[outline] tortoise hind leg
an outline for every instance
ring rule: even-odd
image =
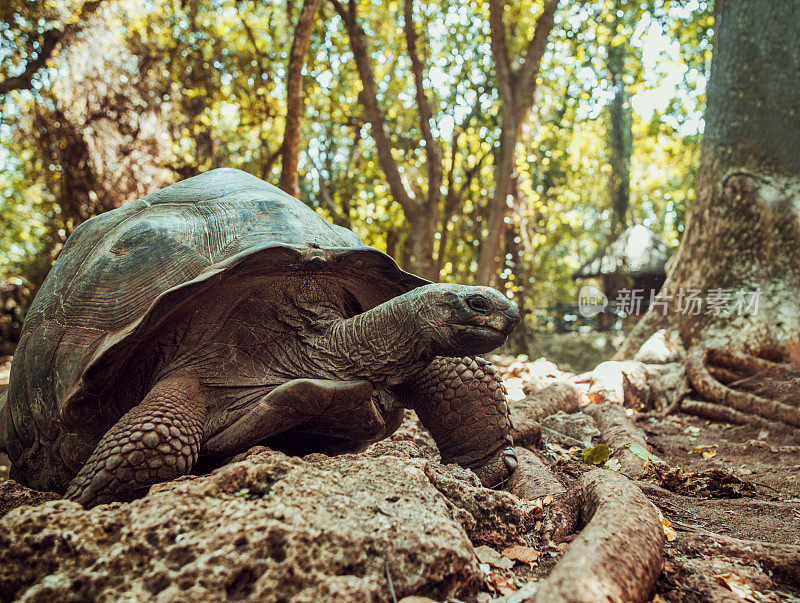
[[[487,487],[498,486],[508,478],[517,465],[510,434],[511,426],[504,385],[491,364],[479,357],[436,357],[431,364],[413,378],[393,389],[406,407],[414,410],[422,423],[434,438],[444,463],[455,463],[473,470]]]
[[[303,436],[319,445],[314,450],[324,449],[325,436],[355,441],[376,441],[386,430],[385,422],[379,411],[372,402],[373,387],[367,381],[341,381],[301,378],[284,383],[267,394],[246,414],[204,443],[202,450],[204,456],[222,458],[242,452],[248,448],[292,430],[308,434],[316,434],[323,437]]]
[[[130,410],[104,435],[81,470],[69,485],[65,497],[89,507],[114,501],[130,500],[142,494],[153,484],[169,480],[188,473],[197,459],[202,439],[206,410],[197,382],[191,379],[175,377],[158,383],[139,405]]]

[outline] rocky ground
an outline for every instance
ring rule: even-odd
[[[653,601],[800,601],[800,443],[795,430],[775,424],[754,426],[718,424],[679,413],[645,418],[682,388],[680,363],[604,363],[591,374],[573,375],[544,360],[529,362],[500,356],[495,362],[505,376],[518,430],[533,405],[547,399],[548,392],[576,391],[575,408],[548,416],[518,438],[528,445],[521,468],[544,466],[549,477],[535,487],[509,483],[510,492],[486,490],[468,470],[439,464],[432,440],[411,414],[396,435],[358,455],[290,457],[260,447],[209,475],[191,476],[153,487],[147,496],[131,503],[115,503],[88,510],[52,495],[32,492],[7,479],[0,486],[0,600],[120,600],[395,601],[493,601],[556,600],[542,597],[566,564],[578,565],[574,553],[587,543],[572,535],[550,539],[547,522],[563,499],[562,490],[593,476],[627,473],[637,493],[643,492],[662,514],[658,537],[666,542],[663,567],[648,598]],[[615,576],[619,564],[653,561],[623,537],[617,559],[584,553],[584,563],[599,575]],[[596,410],[610,405],[629,417],[634,439],[644,437],[644,450],[631,443],[618,445],[625,425],[610,425]],[[602,490],[611,511],[623,489]],[[606,461],[598,444],[612,448]],[[609,517],[596,510],[594,523]]]

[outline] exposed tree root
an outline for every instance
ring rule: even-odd
[[[538,445],[541,440],[541,428],[539,423],[542,419],[559,411],[563,411],[569,413],[576,412],[580,407],[581,394],[578,388],[571,384],[563,383],[554,383],[538,391],[522,400],[511,404],[512,436],[515,444],[521,446]]]
[[[742,374],[728,368],[711,365],[707,365],[707,369],[712,377],[718,381],[726,385],[740,380],[744,377]]]
[[[729,368],[763,371],[773,374],[784,374],[784,367],[776,363],[758,358],[695,346],[687,354],[686,373],[695,390],[707,400],[746,413],[800,427],[800,408],[744,391],[733,389],[717,380],[710,374],[707,365],[713,360]]]
[[[712,533],[698,534],[681,534],[682,546],[710,556],[725,556],[738,558],[748,564],[761,566],[765,570],[774,578],[780,582],[794,586],[800,586],[800,546],[783,545],[749,540],[742,540]]]
[[[569,546],[561,559],[537,591],[532,600],[539,602],[562,601],[588,602],[601,601],[646,601],[664,563],[664,537],[658,511],[633,482],[614,472],[599,469],[590,471],[580,477],[574,486],[554,509],[566,523],[576,523],[575,514],[585,527]],[[551,534],[555,535],[562,530],[554,530],[551,523]]]
[[[647,462],[632,452],[629,448],[633,443],[647,450],[647,444],[623,408],[612,404],[605,404],[601,405],[589,405],[583,408],[583,412],[592,417],[601,433],[601,441],[612,449],[614,458],[619,460],[622,473],[634,479],[643,475]]]
[[[738,372],[745,371],[749,373],[755,373],[765,371],[772,373],[782,374],[782,373],[788,365],[746,354],[732,352],[718,348],[708,348],[708,360],[713,365],[730,369]]]
[[[521,499],[532,500],[551,494],[558,494],[565,491],[564,487],[535,453],[525,448],[515,447],[518,464],[517,468],[506,483],[504,489]]]
[[[774,428],[778,425],[783,425],[783,424],[754,415],[736,410],[716,403],[701,401],[690,399],[684,399],[680,404],[681,411],[687,414],[717,422],[728,423],[736,425],[752,424]]]

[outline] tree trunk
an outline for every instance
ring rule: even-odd
[[[617,6],[611,26],[611,40],[607,47],[607,66],[611,86],[614,91],[614,96],[609,106],[609,120],[608,143],[609,162],[611,169],[608,186],[610,204],[613,212],[612,241],[628,226],[627,218],[630,202],[630,166],[632,150],[632,116],[624,80],[627,42],[616,42],[618,32],[623,26],[620,8]]]
[[[501,141],[497,152],[494,172],[495,188],[493,196],[488,206],[488,214],[484,228],[488,231],[481,243],[476,282],[492,286],[496,285],[498,276],[503,263],[505,218],[508,214],[508,198],[512,191],[512,181],[514,174],[516,151],[515,147],[519,137],[521,121],[518,121],[519,113],[506,105],[501,108]]]
[[[438,268],[433,256],[435,235],[438,222],[438,212],[424,211],[412,216],[409,220],[411,227],[411,236],[412,270],[415,274],[434,281],[438,280]]]
[[[411,270],[423,278],[438,280],[439,273],[433,253],[436,228],[440,212],[441,186],[443,178],[442,149],[440,141],[434,138],[431,128],[433,117],[432,107],[423,84],[424,65],[417,52],[417,36],[413,18],[413,0],[404,0],[404,32],[414,81],[420,128],[425,145],[426,187],[427,191],[424,199],[415,197],[405,183],[393,154],[393,145],[377,94],[377,87],[367,34],[358,19],[356,0],[348,0],[347,8],[338,0],[330,0],[335,9],[342,19],[347,30],[355,63],[362,86],[359,99],[371,128],[370,132],[376,148],[377,157],[393,198],[400,206],[411,227],[409,234],[411,241]]]
[[[287,77],[287,109],[282,150],[282,163],[279,187],[290,195],[299,197],[298,161],[299,157],[300,129],[303,108],[302,97],[303,76],[302,71],[310,42],[310,38],[320,0],[305,0],[299,16],[290,53]]]
[[[696,199],[687,224],[685,235],[672,264],[661,294],[672,297],[666,316],[662,308],[652,308],[627,339],[621,355],[632,354],[651,333],[662,327],[677,328],[687,346],[698,343],[769,356],[785,356],[785,344],[800,334],[800,223],[800,86],[800,47],[797,43],[797,33],[800,29],[800,0],[734,2],[727,0],[717,4],[716,43],[708,89],[708,106],[696,186]],[[745,301],[751,303],[760,291],[756,312],[716,312],[705,302],[702,313],[680,312],[679,303],[691,288],[700,290],[703,300],[732,291],[729,308],[735,310],[736,290],[746,291]]]
[[[516,154],[516,146],[520,135],[521,125],[527,117],[535,101],[536,80],[549,36],[554,26],[554,17],[560,0],[546,0],[537,22],[533,37],[529,40],[522,61],[512,61],[508,51],[507,34],[504,21],[505,0],[489,0],[490,18],[491,46],[500,101],[500,146],[497,153],[494,173],[495,191],[488,203],[488,212],[485,227],[488,233],[482,240],[476,278],[477,283],[490,284],[496,281],[498,273],[501,269],[504,250],[504,220],[508,212],[507,198],[510,192]]]

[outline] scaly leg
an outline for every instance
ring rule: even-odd
[[[206,408],[197,383],[193,379],[176,377],[158,383],[139,405],[130,410],[105,434],[81,470],[69,485],[65,497],[87,506],[136,498],[152,485],[187,474],[197,460],[202,439]]]
[[[474,471],[485,486],[494,487],[505,481],[516,467],[516,457],[512,448],[511,429],[505,387],[493,367],[481,357],[448,358],[438,356],[427,368],[410,380],[394,389],[406,407],[414,409],[422,423],[431,433],[438,447],[444,463],[455,462]]]

